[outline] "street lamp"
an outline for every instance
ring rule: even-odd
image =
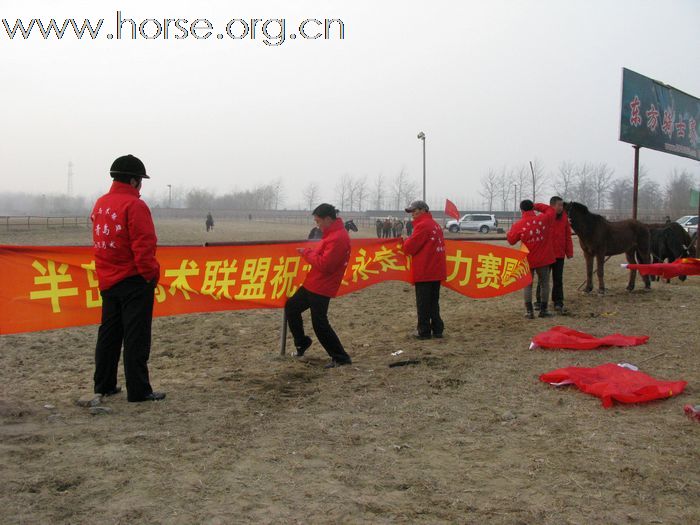
[[[169,189],[169,201],[168,208],[171,209],[172,207],[172,186],[173,185],[169,184],[167,186]]]
[[[417,138],[422,141],[423,149],[423,187],[422,196],[424,203],[426,200],[426,158],[425,141],[426,137],[424,132],[418,132]]]

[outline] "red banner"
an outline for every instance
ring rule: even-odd
[[[158,248],[157,256],[161,266],[160,280],[155,293],[155,317],[200,312],[262,308],[280,308],[302,283],[310,267],[298,253],[297,248],[314,244],[302,242],[255,244],[201,247],[181,246]],[[26,332],[98,323],[100,318],[101,302],[95,270],[92,247],[66,247],[0,246],[0,334]],[[446,240],[448,276],[443,285],[464,295],[475,298],[488,298],[517,291],[532,281],[525,252],[491,244]],[[410,281],[410,259],[402,251],[401,239],[358,239],[352,241],[351,257],[338,295],[344,295],[387,280]]]

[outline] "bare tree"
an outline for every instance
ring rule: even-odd
[[[349,174],[343,174],[336,185],[336,198],[339,209],[344,211],[346,203],[348,200],[352,178]]]
[[[626,178],[621,178],[612,181],[608,195],[609,202],[613,209],[618,212],[630,211],[632,207],[632,183]]]
[[[384,179],[382,174],[378,174],[376,178],[373,185],[372,195],[374,208],[377,210],[382,210],[384,203]]]
[[[518,202],[522,201],[523,190],[528,181],[530,177],[530,169],[528,164],[522,164],[514,169],[514,182],[517,183],[517,191],[518,193],[517,198]]]
[[[690,195],[695,186],[695,182],[689,172],[685,170],[679,171],[674,169],[666,186],[666,196],[667,208],[670,213],[676,216],[681,215],[690,208]]]
[[[575,199],[579,202],[591,207],[595,201],[595,194],[592,173],[592,167],[589,163],[585,162],[576,168],[574,177],[575,181],[574,191]]]
[[[404,200],[405,195],[406,191],[406,185],[408,181],[408,177],[406,172],[404,168],[402,168],[398,175],[394,178],[392,186],[392,191],[395,203],[395,210],[401,209],[401,204]]]
[[[611,185],[614,172],[612,168],[608,167],[606,163],[601,163],[593,167],[592,176],[592,180],[593,190],[595,194],[596,209],[600,210],[605,207],[607,200],[607,196]]]
[[[544,170],[544,164],[538,159],[536,158],[529,163],[530,169],[530,175],[532,187],[532,200],[536,202],[538,194],[541,194],[547,182],[547,176]]]
[[[575,165],[570,161],[563,161],[559,166],[553,184],[553,188],[556,194],[566,201],[571,199],[572,197],[575,175]]]
[[[362,177],[355,180],[355,191],[357,206],[358,211],[362,211],[364,202],[367,198],[368,194],[368,190],[366,177]]]
[[[502,211],[506,211],[510,202],[511,191],[514,191],[513,182],[513,173],[508,171],[505,166],[504,166],[498,176],[497,183],[498,192],[502,206]]]
[[[279,178],[272,183],[272,189],[273,209],[277,210],[282,206],[284,202],[283,187],[283,182],[281,178]]]
[[[498,189],[498,177],[493,170],[489,170],[488,173],[481,178],[481,185],[482,189],[479,193],[488,204],[488,210],[489,212],[493,211],[493,203],[496,197]]]
[[[306,208],[309,211],[313,210],[318,197],[319,191],[319,187],[315,182],[311,182],[303,189],[302,194]]]

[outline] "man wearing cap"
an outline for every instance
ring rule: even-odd
[[[433,337],[439,338],[443,337],[444,324],[440,316],[439,300],[441,283],[446,277],[446,258],[444,237],[441,227],[433,218],[425,201],[415,200],[404,210],[412,215],[413,223],[413,230],[411,235],[403,241],[403,249],[406,254],[412,256],[411,269],[413,282],[415,286],[417,313],[418,321],[416,338],[423,340]]]
[[[151,343],[151,328],[155,289],[160,273],[160,266],[155,256],[157,239],[149,208],[140,198],[139,192],[144,178],[149,178],[142,162],[131,154],[116,159],[110,169],[113,182],[109,192],[98,199],[92,212],[95,267],[102,299],[102,313],[95,353],[94,392],[105,396],[117,394],[122,390],[117,385],[117,373],[122,343],[124,348],[124,366],[128,402],[162,400],[166,394],[153,391],[150,383],[147,363],[149,358]]]
[[[351,364],[351,359],[330,324],[327,316],[330,299],[336,296],[348,263],[350,254],[350,239],[342,220],[338,217],[334,206],[325,203],[320,205],[312,212],[316,224],[322,233],[321,240],[312,247],[298,249],[301,255],[312,267],[303,284],[287,302],[285,306],[285,312],[296,349],[296,357],[302,357],[312,343],[311,338],[305,335],[302,317],[304,311],[310,308],[313,329],[319,341],[332,360],[324,368],[332,368]]]

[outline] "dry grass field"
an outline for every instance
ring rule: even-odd
[[[150,367],[153,386],[169,394],[163,403],[128,404],[124,393],[106,400],[110,414],[93,416],[74,401],[91,390],[96,326],[0,337],[0,524],[195,524],[263,523],[700,524],[700,425],[683,417],[684,403],[700,403],[700,345],[698,334],[700,278],[654,284],[652,293],[624,291],[627,276],[617,256],[607,264],[608,295],[586,295],[576,291],[583,278],[583,259],[578,255],[566,265],[566,290],[571,316],[531,321],[524,319],[520,293],[485,301],[472,300],[446,290],[441,301],[447,332],[444,340],[414,341],[415,311],[412,287],[402,283],[385,283],[331,302],[330,319],[354,361],[352,366],[324,371],[325,354],[316,342],[303,361],[277,354],[281,311],[265,310],[156,318]],[[538,381],[538,374],[567,365],[593,366],[608,362],[631,362],[656,378],[688,380],[686,394],[660,402],[602,409],[600,400],[569,387],[558,389]],[[293,239],[305,237],[308,226],[218,221],[214,233],[205,234],[203,221],[163,220],[156,224],[161,244],[200,244],[204,241]],[[529,337],[558,323],[600,335],[614,332],[651,335],[650,342],[642,347],[581,352],[528,350]],[[0,232],[0,244],[90,244],[86,228]],[[419,363],[389,368],[394,361],[410,359]]]

